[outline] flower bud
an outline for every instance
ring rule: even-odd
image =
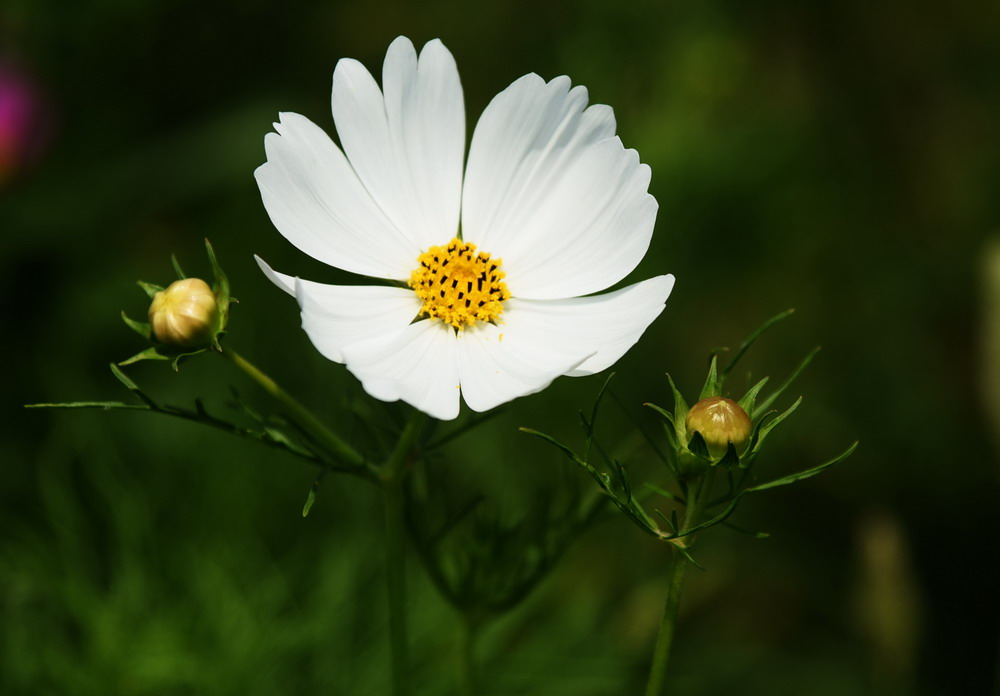
[[[219,307],[214,293],[206,282],[197,278],[187,278],[174,282],[164,290],[156,293],[149,308],[148,317],[153,336],[162,343],[183,348],[199,348],[207,346],[212,340],[217,328],[219,316]]]
[[[731,399],[720,397],[708,397],[696,403],[688,412],[685,423],[689,436],[696,432],[700,433],[706,444],[710,455],[715,459],[723,457],[731,441],[738,454],[742,454],[751,434],[751,421],[744,409]]]

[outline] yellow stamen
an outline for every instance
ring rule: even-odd
[[[434,246],[418,257],[419,266],[411,274],[408,284],[422,301],[421,315],[439,319],[459,329],[478,321],[493,322],[503,311],[503,301],[509,299],[510,294],[503,280],[504,276],[501,259],[491,259],[490,254],[476,251],[474,244],[464,242],[456,237],[446,246]]]

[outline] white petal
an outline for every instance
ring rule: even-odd
[[[553,332],[523,331],[517,316],[518,310],[504,311],[505,323],[499,327],[489,324],[477,324],[458,333],[458,365],[464,401],[475,411],[485,411],[518,397],[541,391],[557,377],[571,370],[589,357]]]
[[[422,411],[440,420],[449,420],[458,416],[460,391],[456,357],[455,332],[451,327],[435,320],[424,320],[407,325],[403,331],[393,339],[380,342],[368,342],[349,347],[345,352],[347,368],[359,379],[367,392],[374,397],[386,401],[403,400]]]
[[[275,271],[260,257],[256,255],[254,257],[259,267],[268,279],[278,287],[294,297],[296,296],[295,285],[295,278]]]
[[[564,374],[571,376],[581,376],[596,373],[612,365],[630,348],[635,344],[649,325],[661,312],[674,284],[673,275],[665,275],[643,281],[614,292],[595,296],[549,301],[513,299],[507,301],[503,317],[511,316],[511,321],[527,340],[543,340],[554,335],[561,342],[591,354],[588,358]]]
[[[421,249],[448,242],[458,231],[465,135],[465,123],[463,93],[453,57],[439,40],[426,43],[418,59],[410,40],[400,36],[389,46],[383,68],[384,96],[370,73],[357,61],[345,59],[338,62],[333,78],[332,109],[341,143],[359,177],[383,211]]]
[[[598,291],[618,282],[638,264],[648,247],[657,208],[656,200],[648,192],[650,170],[614,136],[615,121],[610,108],[599,104],[585,109],[588,94],[581,85],[570,90],[568,77],[557,78],[546,84],[537,75],[528,75],[514,83],[491,102],[477,125],[471,144],[463,198],[463,237],[503,260],[509,289],[515,297],[547,299],[571,297]]]
[[[421,304],[412,291],[401,288],[374,286],[341,286],[322,284],[295,278],[295,294],[302,312],[302,325],[313,344],[325,357],[336,362],[345,362],[345,351],[371,344],[382,344],[398,337],[419,312]]]
[[[408,277],[419,253],[418,247],[399,232],[374,202],[340,151],[325,132],[303,116],[284,112],[275,126],[276,132],[264,137],[267,162],[254,171],[264,204],[273,223],[282,235],[302,251],[323,262],[351,272],[380,278],[403,279]]]

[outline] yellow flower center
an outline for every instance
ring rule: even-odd
[[[435,246],[418,256],[419,267],[412,272],[408,284],[422,301],[421,315],[439,319],[459,329],[466,325],[472,325],[477,321],[492,322],[503,312],[503,301],[509,299],[510,294],[503,280],[506,274],[501,270],[502,260],[491,258],[489,253],[477,252],[474,244],[464,242],[456,237],[446,246]]]

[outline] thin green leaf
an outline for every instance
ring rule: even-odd
[[[142,391],[135,382],[128,377],[116,364],[110,362],[110,368],[115,377],[131,392],[138,398],[150,407],[154,409],[158,408],[155,402]]]
[[[310,489],[306,500],[302,510],[302,516],[303,518],[307,517],[316,500],[317,486],[315,483],[311,489]]]
[[[768,410],[775,401],[791,384],[812,360],[819,351],[821,347],[817,346],[809,352],[803,360],[786,380],[761,403],[757,406],[751,416],[751,420],[756,420],[758,416]]]
[[[706,570],[704,566],[697,562],[691,554],[689,548],[682,546],[676,545],[675,547],[678,552],[690,563],[698,569],[702,571]]]
[[[849,457],[858,446],[858,442],[856,441],[843,452],[832,459],[820,465],[761,484],[745,489],[741,494],[761,491],[791,484],[814,476]]]
[[[747,338],[736,352],[733,358],[722,371],[722,377],[725,378],[731,371],[746,352],[761,335],[774,324],[790,316],[796,310],[792,309],[788,309],[767,320],[759,327]]]
[[[674,424],[674,419],[673,415],[661,407],[655,404],[647,402],[642,405],[653,410],[659,414],[665,419],[673,426]]]
[[[679,501],[678,497],[672,493],[664,489],[649,483],[644,483],[643,486],[648,489],[670,500],[675,501]]]
[[[591,468],[585,461],[581,460],[577,454],[572,449],[544,433],[525,427],[519,427],[519,431],[539,438],[551,444],[560,450],[572,461],[577,464],[587,468]]]
[[[667,517],[664,513],[657,509],[654,509],[654,512],[662,519],[669,529],[671,534],[676,533],[676,528],[673,524],[671,518]]]
[[[699,400],[715,396],[720,396],[721,392],[722,382],[717,369],[717,355],[712,355],[710,363],[708,375],[699,396]]]
[[[722,525],[738,533],[754,537],[756,539],[765,539],[771,536],[768,532],[755,532],[751,530],[743,528],[729,521],[727,521],[722,523]]]
[[[801,395],[788,409],[768,422],[760,428],[756,443],[753,448],[753,453],[758,452],[766,436],[778,425],[796,410],[802,401]]]
[[[590,461],[590,454],[593,441],[596,424],[596,420],[600,405],[611,381],[616,374],[612,371],[605,380],[596,398],[591,411],[591,415],[588,423],[585,423],[586,438],[585,443],[584,461]]]
[[[298,442],[290,438],[287,433],[273,426],[268,426],[263,428],[263,433],[268,441],[281,445],[286,449],[301,455],[312,455],[312,451],[304,447]]]
[[[79,402],[47,403],[25,404],[23,408],[34,409],[39,409],[43,408],[52,409],[91,409],[114,410],[150,410],[150,407],[146,405],[128,404],[121,402],[95,401],[83,401]]]
[[[187,278],[180,265],[175,255],[171,253],[171,259],[172,265],[179,279],[183,279]]]
[[[724,521],[733,514],[742,496],[747,491],[744,491],[731,501],[722,513],[712,518],[689,529],[683,530],[677,534],[677,538],[690,535],[702,530],[720,523]]]

